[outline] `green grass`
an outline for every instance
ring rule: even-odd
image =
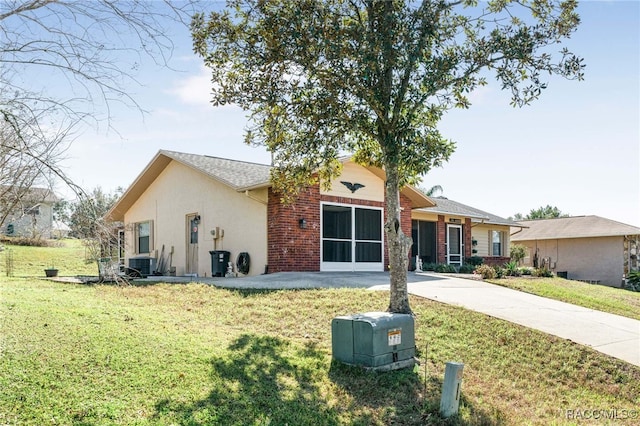
[[[577,344],[464,309],[410,297],[416,316],[416,342],[423,365],[416,371],[370,373],[331,362],[331,319],[336,316],[386,308],[389,293],[362,290],[232,291],[201,285],[89,286],[28,279],[0,278],[0,424],[131,425],[397,425],[452,424],[471,425],[578,424],[566,417],[567,410],[633,410],[640,406],[640,369]],[[460,417],[446,421],[437,416],[444,366],[447,361],[464,362]]]
[[[87,262],[87,251],[82,241],[75,239],[51,240],[52,247],[37,247],[3,244],[4,248],[0,253],[0,276],[7,276],[8,273],[15,277],[45,277],[44,269],[52,267],[58,269],[60,276],[92,275],[98,276],[98,268],[96,262]],[[12,268],[8,265],[12,260]]]
[[[510,278],[486,280],[491,283],[553,299],[570,303],[592,309],[628,317],[640,320],[640,292],[634,292],[627,290],[600,285],[596,285],[558,278]]]

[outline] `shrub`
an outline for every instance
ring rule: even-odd
[[[633,291],[640,292],[640,271],[631,271],[627,276],[626,282],[625,289]]]
[[[510,257],[511,261],[515,262],[517,266],[526,256],[527,250],[527,249],[524,245],[516,244],[514,244],[510,246]]]
[[[536,277],[553,277],[553,274],[548,268],[544,267],[542,268],[537,268],[534,270],[532,275]]]
[[[49,240],[40,238],[18,237],[3,237],[1,241],[9,245],[21,246],[44,247],[53,247],[60,244]]]
[[[465,263],[474,266],[478,266],[482,264],[483,264],[483,258],[480,256],[470,256],[472,257],[465,258]]]
[[[457,272],[455,267],[453,265],[445,264],[438,264],[435,268],[435,272],[442,273],[453,273]]]
[[[531,276],[533,272],[533,268],[529,267],[520,267],[519,270],[521,275]]]
[[[425,271],[435,271],[437,264],[435,263],[427,263],[422,265],[422,270]]]
[[[461,265],[458,271],[460,273],[467,274],[471,274],[473,273],[476,266],[469,264],[464,264],[462,265]]]
[[[496,266],[493,267],[495,271],[495,278],[503,278],[505,275],[505,269],[500,267],[496,265]]]
[[[483,279],[491,279],[496,278],[496,272],[494,268],[489,265],[483,265],[480,265],[475,268],[475,273],[481,275]]]

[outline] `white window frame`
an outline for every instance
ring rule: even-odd
[[[320,215],[321,219],[320,234],[320,271],[384,271],[384,258],[385,243],[384,220],[384,208],[380,207],[353,204],[330,202],[323,201],[320,205]],[[325,205],[328,205],[351,208],[351,262],[325,262],[323,258],[324,252],[324,236],[323,209]],[[362,209],[377,210],[381,212],[381,219],[380,223],[381,235],[381,262],[356,262],[355,252],[356,250],[356,243],[360,241],[355,239],[355,213],[356,209]]]
[[[505,248],[505,231],[491,230],[489,232],[489,244],[491,256],[498,257],[503,257]],[[499,240],[498,244],[500,245],[500,252],[495,254],[494,249],[494,238],[497,234]]]

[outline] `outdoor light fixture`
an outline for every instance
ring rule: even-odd
[[[299,228],[301,229],[305,229],[307,228],[307,224],[306,219],[302,218],[300,219],[299,220]]]

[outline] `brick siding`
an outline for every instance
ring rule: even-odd
[[[502,266],[510,261],[509,257],[490,256],[484,257],[483,255],[483,263],[488,265],[491,266]]]
[[[321,228],[321,202],[334,203],[371,207],[384,208],[384,203],[375,201],[363,200],[325,195],[320,194],[318,185],[302,191],[296,201],[289,205],[282,204],[278,195],[269,188],[267,212],[268,216],[267,222],[268,268],[269,273],[292,271],[308,272],[320,270]],[[401,224],[403,232],[407,235],[411,236],[411,201],[401,194]],[[388,251],[385,243],[384,252],[384,268],[388,270]],[[303,218],[306,222],[306,228],[302,229],[299,222]]]

